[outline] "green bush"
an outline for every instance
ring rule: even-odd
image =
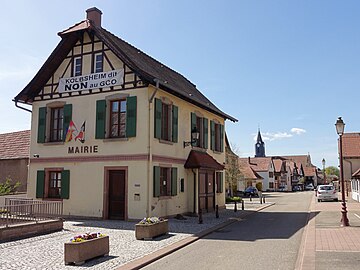
[[[263,183],[260,182],[256,183],[256,188],[259,190],[257,191],[262,191],[262,184]]]
[[[230,197],[226,198],[226,203],[237,202],[241,202],[242,200],[242,198],[240,197]]]
[[[4,183],[0,183],[0,195],[7,195],[12,193],[16,191],[16,189],[22,184],[19,181],[14,184],[10,183],[13,181],[8,177],[7,177],[5,182]]]

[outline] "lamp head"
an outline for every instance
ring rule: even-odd
[[[343,136],[345,124],[342,119],[343,118],[339,117],[338,118],[335,125],[336,127],[337,134],[341,136],[342,134]]]

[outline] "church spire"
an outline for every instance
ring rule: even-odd
[[[259,127],[258,132],[257,141],[255,145],[255,157],[265,157],[265,144],[262,139],[260,129]]]

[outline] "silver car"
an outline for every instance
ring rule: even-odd
[[[326,200],[329,200],[338,201],[338,197],[337,192],[334,186],[332,185],[318,185],[317,188],[317,198],[318,202]]]

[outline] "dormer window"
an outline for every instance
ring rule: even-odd
[[[75,57],[74,60],[74,68],[73,72],[75,77],[78,76],[82,75],[82,58],[80,57]]]
[[[94,62],[94,69],[95,73],[103,72],[103,54],[101,53],[97,53],[96,55],[95,53]]]

